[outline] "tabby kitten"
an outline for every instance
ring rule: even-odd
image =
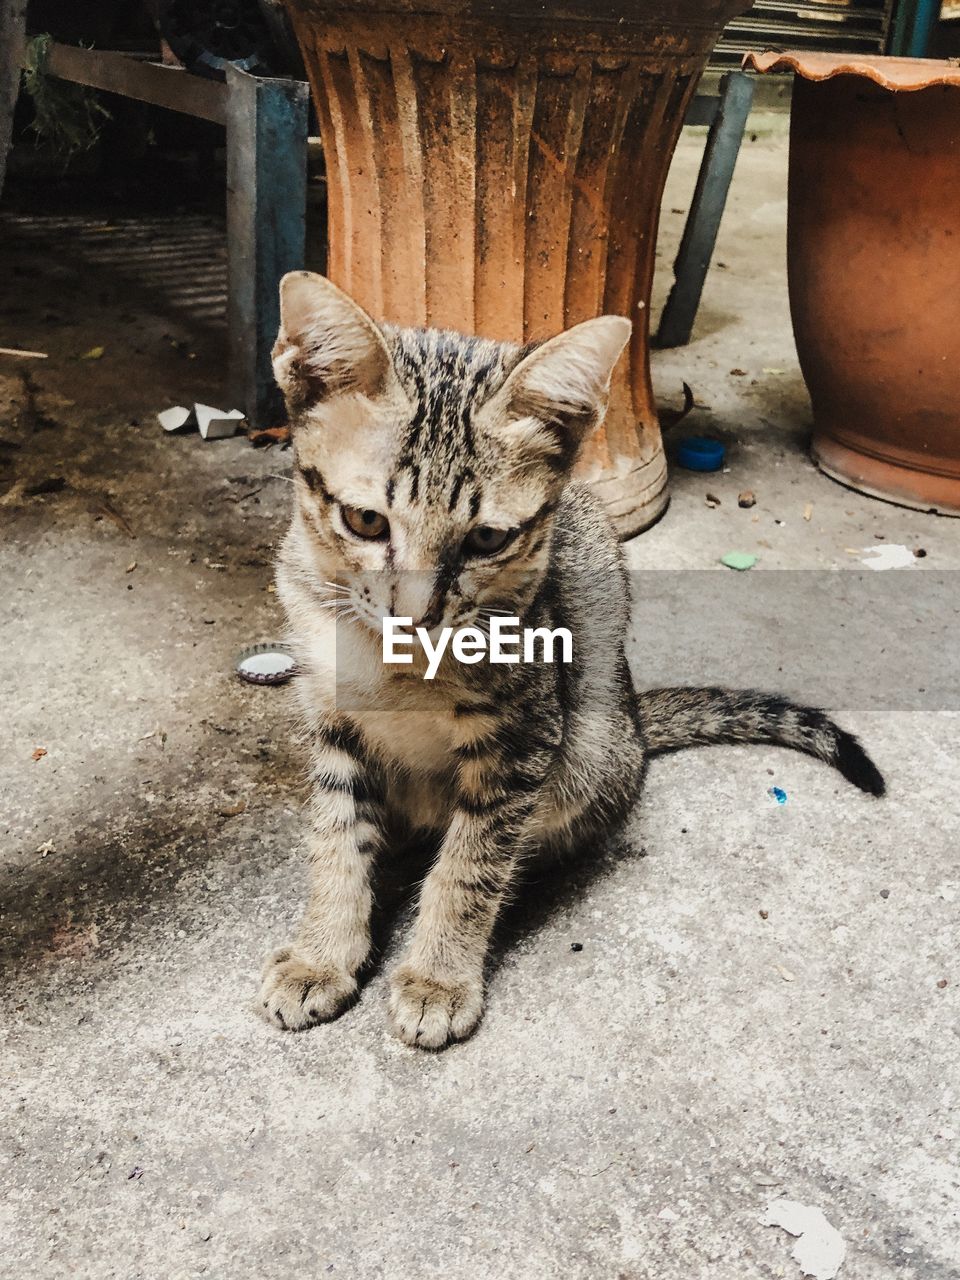
[[[581,443],[603,418],[612,370],[631,332],[627,319],[604,315],[531,348],[438,332],[380,326],[325,278],[300,271],[283,279],[281,328],[273,363],[295,428],[294,513],[279,557],[277,582],[299,668],[296,686],[310,744],[312,808],[310,897],[295,941],[270,957],[260,997],[267,1016],[282,1028],[299,1029],[333,1018],[353,999],[371,946],[372,862],[406,831],[438,832],[440,850],[424,882],[410,950],[391,978],[390,1017],[397,1035],[408,1044],[434,1049],[471,1034],[483,1013],[485,957],[497,913],[526,858],[597,846],[621,822],[637,799],[649,753],[706,743],[765,742],[790,746],[828,761],[868,793],[883,794],[883,780],[856,740],[821,713],[761,694],[683,688],[634,693],[624,651],[629,589],[617,540],[597,502],[569,477]],[[446,653],[435,680],[423,680],[423,662],[391,667],[382,661],[381,618],[407,616],[424,628],[486,626],[496,613],[519,617],[522,627],[567,627],[575,638],[572,664],[462,665]]]

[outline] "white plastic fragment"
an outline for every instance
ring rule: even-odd
[[[191,416],[191,410],[183,406],[175,406],[158,413],[157,417],[160,424],[165,431],[171,432],[179,429],[186,425]]]
[[[224,438],[234,435],[239,421],[243,420],[245,416],[239,409],[223,410],[197,403],[194,408],[200,434],[204,440]]]
[[[239,409],[225,410],[197,403],[191,408],[176,406],[158,413],[158,420],[165,431],[174,432],[188,426],[196,426],[203,440],[210,440],[224,438],[234,435],[238,424],[246,416]]]
[[[762,1225],[780,1227],[798,1238],[792,1253],[803,1274],[819,1280],[833,1280],[845,1258],[845,1242],[837,1229],[832,1226],[819,1208],[779,1197],[770,1203],[760,1221]]]
[[[916,559],[912,551],[903,544],[889,544],[881,543],[863,549],[862,563],[872,570],[900,569],[914,567],[916,563]]]

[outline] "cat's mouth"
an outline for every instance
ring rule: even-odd
[[[372,632],[379,638],[383,635],[385,627],[395,616],[385,608],[379,608],[366,601],[354,599],[348,601],[339,613],[339,619],[353,622]],[[406,623],[406,629],[417,634],[425,635],[435,645],[444,633],[456,628],[471,624],[467,621],[452,621],[447,618],[442,618],[435,624],[431,618],[429,627],[415,621]]]

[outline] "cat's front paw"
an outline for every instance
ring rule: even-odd
[[[275,951],[266,964],[263,983],[259,997],[264,1015],[275,1025],[288,1030],[299,1030],[336,1017],[353,1001],[357,991],[357,980],[346,971],[331,965],[313,965],[292,946]]]
[[[392,976],[389,1010],[392,1027],[399,1038],[411,1046],[438,1050],[451,1041],[464,1039],[476,1028],[483,1011],[483,989],[481,981],[472,979],[456,982],[441,980],[419,971],[411,964],[400,965]]]

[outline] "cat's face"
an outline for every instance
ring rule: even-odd
[[[533,349],[439,332],[378,327],[355,303],[324,278],[304,272],[286,276],[281,287],[282,323],[273,358],[277,380],[286,397],[294,432],[296,503],[311,540],[316,595],[340,613],[352,615],[379,632],[383,616],[407,617],[430,630],[484,623],[492,613],[517,614],[532,599],[547,561],[554,509],[583,439],[603,417],[611,372],[630,332],[629,322],[616,316],[589,321]]]

